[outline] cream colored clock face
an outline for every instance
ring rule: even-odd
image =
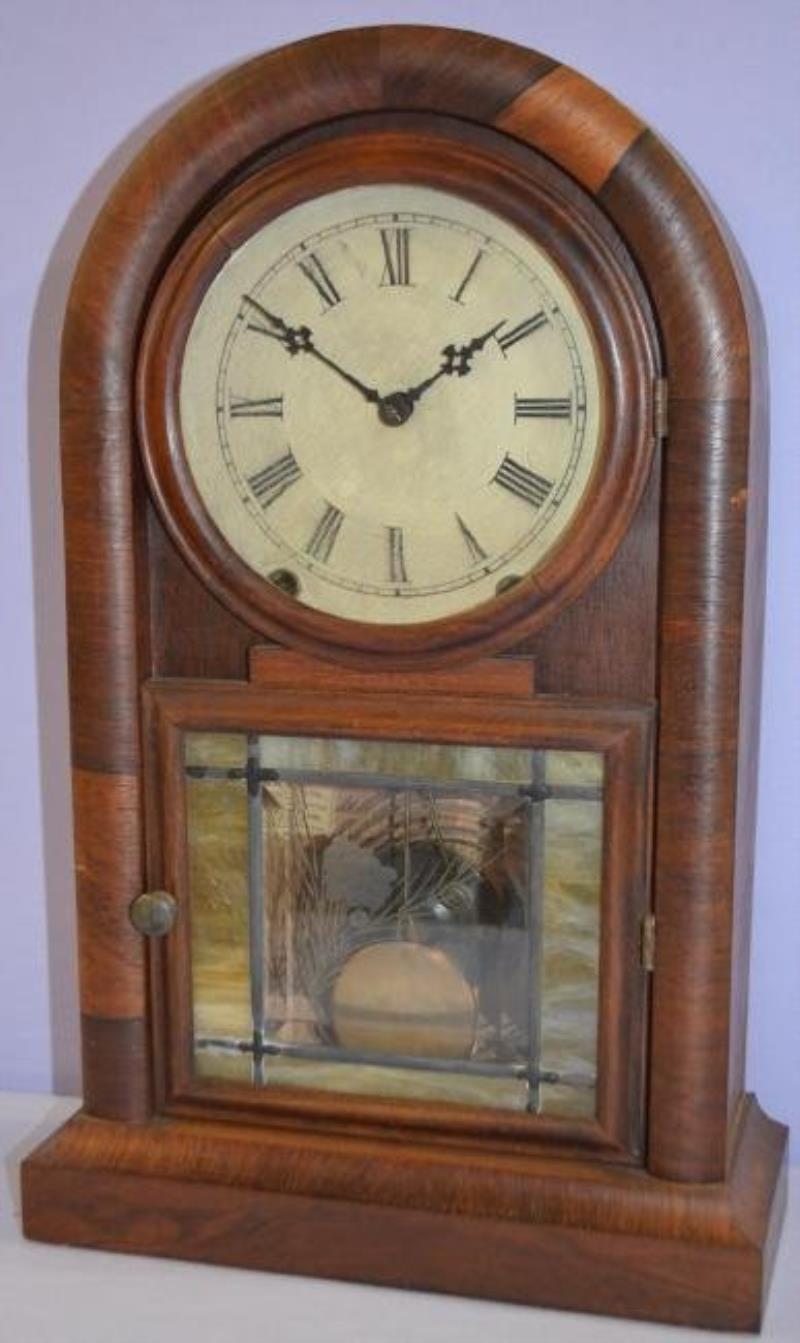
[[[205,507],[230,546],[256,572],[320,611],[360,621],[406,624],[450,616],[480,604],[538,566],[566,532],[584,497],[598,453],[601,417],[599,368],[588,323],[565,277],[528,237],[489,210],[450,193],[410,185],[350,187],[298,205],[259,230],[232,254],[208,289],[190,329],[180,378],[180,421],[187,462]]]

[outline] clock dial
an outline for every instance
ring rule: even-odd
[[[322,612],[368,622],[407,624],[450,616],[487,601],[539,566],[570,529],[587,491],[598,456],[602,424],[601,375],[589,322],[564,275],[533,240],[495,213],[452,193],[424,187],[391,185],[340,189],[293,207],[255,232],[231,254],[204,295],[188,334],[180,377],[179,414],[186,461],[204,505],[225,540],[253,571]]]

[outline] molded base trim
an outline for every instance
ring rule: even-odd
[[[377,1143],[360,1139],[324,1138],[200,1121],[162,1120],[132,1125],[76,1116],[25,1161],[22,1171],[24,1232],[28,1237],[51,1242],[419,1289],[721,1329],[758,1330],[786,1198],[786,1129],[763,1116],[752,1097],[744,1105],[731,1171],[725,1183],[701,1186],[660,1181],[643,1171],[547,1158],[497,1158],[497,1188],[515,1186],[516,1196],[502,1213],[502,1200],[492,1199],[492,1214],[469,1154],[418,1144],[412,1149],[384,1143],[392,1174],[386,1181]],[[350,1167],[350,1193],[332,1193],[329,1162]]]

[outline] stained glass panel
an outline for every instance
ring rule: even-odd
[[[593,753],[190,732],[185,739],[191,916],[195,1070],[202,1077],[437,1100],[547,1113],[592,1115],[595,1103],[602,824],[602,756]]]

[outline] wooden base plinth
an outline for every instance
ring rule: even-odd
[[[589,1162],[449,1149],[431,1144],[403,1144],[180,1119],[123,1125],[79,1114],[35,1151],[22,1167],[23,1223],[26,1236],[43,1241],[474,1296],[722,1329],[758,1330],[784,1207],[786,1130],[764,1116],[751,1097],[743,1107],[731,1169],[725,1184],[689,1185],[655,1179],[644,1171]]]

